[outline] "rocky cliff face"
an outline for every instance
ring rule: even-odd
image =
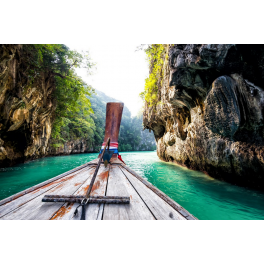
[[[54,88],[53,79],[44,75],[37,78],[31,83],[25,73],[28,66],[24,64],[22,59],[23,55],[23,49],[22,45],[1,45],[0,48],[0,139],[0,162],[1,166],[10,166],[17,162],[23,161],[27,159],[36,158],[46,155],[48,143],[51,132],[51,120],[54,107],[50,94]]]
[[[95,152],[94,148],[89,144],[87,140],[83,139],[76,139],[78,140],[73,140],[57,146],[57,144],[49,144],[49,149],[48,154],[51,155],[67,155],[71,154],[84,153]]]
[[[85,140],[79,140],[68,142],[62,147],[54,147],[50,142],[52,123],[54,119],[54,112],[56,107],[56,103],[52,95],[55,89],[54,77],[49,72],[40,74],[39,76],[30,76],[30,69],[31,65],[27,61],[27,55],[22,45],[0,45],[0,167],[11,166],[19,162],[42,157],[48,155],[56,155],[90,151],[90,149]]]
[[[214,177],[238,184],[264,189],[264,130],[263,126],[264,102],[264,69],[264,45],[179,45],[168,45],[168,59],[164,64],[163,71],[163,81],[158,90],[158,97],[160,101],[156,106],[150,107],[146,104],[144,114],[144,127],[153,130],[157,144],[157,154],[164,161],[174,161],[189,168],[203,171]]]

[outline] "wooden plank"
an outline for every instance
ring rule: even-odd
[[[155,219],[141,198],[137,193],[133,187],[124,175],[119,167],[114,165],[111,165],[110,173],[108,181],[107,190],[107,195],[112,196],[112,195],[121,196],[130,196],[130,204],[121,204],[117,205],[113,204],[104,204],[103,220],[155,220]]]
[[[106,192],[108,180],[109,176],[110,164],[105,168],[104,165],[101,165],[100,169],[100,173],[96,179],[96,182],[93,184],[99,186],[94,189],[92,189],[91,195],[106,195]],[[100,216],[99,216],[102,211],[104,207],[104,205],[94,204],[89,204],[87,208],[86,209],[85,219],[88,220],[101,220],[101,218],[99,219]]]
[[[59,175],[48,180],[38,184],[20,192],[15,194],[0,201],[0,206],[6,203],[16,199],[19,197],[35,190],[56,180],[66,176],[72,173],[82,169],[88,166],[94,165],[92,164],[97,161],[98,163],[98,159],[94,159],[96,160],[91,161],[73,169]]]
[[[93,168],[89,170],[88,168],[85,170],[83,170],[75,176],[59,185],[44,193],[13,211],[1,218],[1,219],[8,220],[16,219],[17,220],[23,219],[30,220],[45,220],[49,219],[59,210],[63,203],[45,203],[41,201],[45,194],[71,195],[78,189],[79,189],[86,180],[89,177],[93,174],[94,170]]]
[[[92,190],[91,195],[106,195],[106,191],[109,174],[110,165],[109,165],[105,168],[102,164],[98,173],[98,178],[97,176]],[[86,206],[86,210],[85,219],[87,220],[101,220],[101,218],[99,219],[99,216],[104,207],[104,205],[94,204],[88,204],[87,208]]]
[[[102,220],[103,218],[104,204],[101,204],[99,208],[99,212],[98,213],[96,221],[97,220]]]
[[[97,165],[99,161],[99,158],[97,158],[89,162],[90,165]]]
[[[130,197],[116,196],[93,195],[89,196],[88,194],[89,198],[89,204],[114,204],[112,203],[119,204],[129,204],[130,200]],[[87,197],[84,195],[45,195],[43,199],[42,198],[42,202],[52,202],[77,203],[81,203]]]
[[[68,180],[76,176],[77,174],[83,172],[81,171],[86,171],[91,169],[91,167],[86,167],[79,170],[68,175],[51,182],[27,194],[21,196],[16,199],[4,204],[5,205],[0,206],[0,218],[7,214],[8,213],[18,208],[33,199],[40,195],[57,186],[63,182]]]
[[[103,164],[101,165],[92,189],[91,195],[105,195],[107,183],[109,172],[109,167],[108,165],[106,169]],[[59,212],[58,210],[51,219],[52,220],[79,220],[81,216],[81,208],[80,206],[78,210],[78,214],[74,217],[72,217],[76,208],[79,204],[75,203],[76,204],[70,203],[66,203],[60,208]],[[101,205],[97,204],[89,204],[86,206],[86,210],[85,219],[88,220],[97,220]],[[92,178],[92,174],[84,183],[74,194],[75,195],[85,195],[89,187]]]
[[[122,161],[115,157],[116,158],[111,158],[110,162],[112,165],[115,164],[124,164]]]
[[[182,215],[189,220],[199,220],[187,211],[187,210],[180,206],[180,205],[165,194],[150,183],[144,179],[140,176],[134,171],[127,166],[123,164],[120,164],[120,167],[121,166],[129,172],[139,180],[150,189],[166,202],[178,212]]]
[[[122,171],[137,192],[144,201],[153,214],[157,220],[188,220],[184,217],[173,208],[156,194],[130,173],[126,170],[123,168],[121,168]]]

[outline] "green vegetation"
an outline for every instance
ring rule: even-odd
[[[152,44],[154,45],[149,45],[145,50],[149,64],[150,68],[150,73],[149,77],[145,80],[145,89],[140,95],[143,100],[147,102],[148,106],[151,107],[157,105],[159,98],[158,93],[159,87],[163,86],[162,85],[164,70],[163,68],[164,62],[168,59],[167,48],[168,45],[160,44]]]
[[[90,115],[93,111],[88,96],[92,95],[93,89],[85,84],[80,77],[78,77],[74,70],[75,68],[82,67],[87,68],[88,72],[92,68],[93,64],[91,62],[87,53],[82,54],[71,50],[66,46],[61,44],[41,44],[39,45],[23,45],[23,54],[27,59],[27,64],[32,66],[28,73],[29,79],[28,84],[31,84],[36,81],[36,76],[39,76],[40,87],[43,89],[44,102],[44,106],[49,96],[53,97],[56,108],[54,115],[54,118],[52,130],[52,140],[53,146],[58,146],[67,141],[84,137],[93,140],[95,125]]]
[[[56,88],[54,94],[57,104],[55,112],[55,118],[52,131],[52,138],[56,140],[59,143],[63,143],[67,141],[85,137],[92,142],[93,140],[95,125],[90,115],[93,112],[90,101],[88,98],[94,90],[85,84],[80,77],[78,77],[73,69],[81,66],[91,70],[92,65],[87,54],[81,54],[64,47],[63,52],[60,52],[62,64],[66,69],[66,77],[60,79],[60,76],[56,76]]]
[[[87,97],[91,95],[92,90],[90,87],[83,85],[79,80],[78,83],[72,86],[73,89],[69,89],[68,85],[64,85],[58,86],[62,89],[56,89],[55,94],[58,101],[57,107],[55,113],[55,120],[53,124],[52,133],[52,138],[61,143],[79,138],[86,138],[92,143],[93,141],[95,126],[94,122],[90,115],[93,113],[90,101]]]
[[[89,146],[96,151],[100,150],[104,137],[106,102],[118,100],[109,97],[99,91],[95,94],[95,90],[91,87],[84,83],[82,79],[75,74],[75,68],[84,67],[89,71],[92,69],[93,65],[87,53],[82,54],[71,50],[66,46],[61,44],[41,44],[39,45],[23,45],[22,54],[24,60],[25,70],[24,75],[27,76],[27,84],[25,88],[35,85],[42,89],[44,108],[52,102],[53,107],[52,118],[51,146],[55,148],[61,147],[65,143],[72,140],[81,139],[86,139]],[[142,132],[142,115],[131,118],[131,114],[125,106],[123,114],[120,131],[119,147],[119,151],[144,150],[152,150],[156,149],[154,136],[146,131]],[[46,111],[46,108],[40,111]]]
[[[66,46],[62,44],[32,44],[28,45],[23,45],[21,55],[22,56],[25,70],[23,75],[27,78],[24,88],[25,90],[29,87],[36,86],[42,89],[43,99],[43,108],[41,111],[46,111],[45,107],[52,101],[53,111],[52,144],[57,146],[69,140],[82,137],[93,138],[95,126],[93,121],[89,115],[93,112],[88,97],[92,94],[93,89],[85,84],[82,80],[75,72],[75,68],[81,67],[85,68],[89,71],[93,65],[87,53],[79,53],[70,49]]]
[[[57,148],[62,147],[64,145],[60,143],[55,144],[57,143],[53,144],[52,143],[52,147]]]

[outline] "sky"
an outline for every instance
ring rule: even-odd
[[[137,47],[141,44],[112,44],[102,43],[100,44],[65,44],[70,48],[79,51],[89,51],[91,59],[96,65],[92,75],[87,75],[86,69],[77,69],[76,71],[78,75],[82,77],[83,80],[94,88],[103,92],[107,95],[123,102],[131,112],[132,116],[135,116],[142,108],[143,102],[139,97],[139,95],[144,89],[145,80],[148,76],[148,61],[147,63],[145,52],[141,50],[136,52]]]

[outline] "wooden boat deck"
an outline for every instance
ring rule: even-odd
[[[196,220],[196,218],[178,204],[121,162],[116,159],[105,168],[102,163],[93,186],[91,195],[122,196],[130,196],[130,204],[87,204],[85,219],[88,220]],[[76,203],[48,203],[42,202],[43,195],[85,195],[96,167],[98,160],[97,159],[51,179],[5,199],[0,202],[0,220],[80,220],[81,209],[77,215],[73,218],[73,214],[78,204]]]

